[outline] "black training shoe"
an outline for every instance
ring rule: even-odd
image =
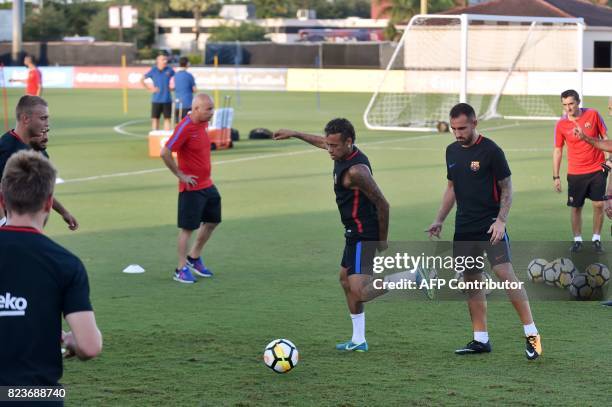
[[[593,250],[596,254],[603,254],[604,252],[601,242],[602,241],[597,240],[592,242]]]
[[[581,241],[574,241],[571,247],[570,248],[570,252],[573,253],[577,253],[581,251],[582,249],[582,245],[583,245]]]
[[[492,349],[489,341],[486,343],[484,343],[474,340],[470,342],[463,348],[455,350],[455,354],[460,355],[472,354],[483,353],[490,353]]]

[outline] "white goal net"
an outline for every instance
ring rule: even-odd
[[[472,105],[481,119],[501,118],[512,119],[557,119],[560,113],[559,95],[564,90],[572,88],[582,93],[582,49],[583,21],[579,19],[470,15],[417,15],[412,18],[394,52],[381,80],[364,113],[365,124],[369,129],[433,131],[439,122],[448,121],[449,110],[457,103],[466,102]]]

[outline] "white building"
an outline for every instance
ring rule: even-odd
[[[289,43],[298,41],[306,35],[320,35],[329,39],[331,35],[336,41],[344,39],[349,40],[353,38],[355,34],[363,35],[365,33],[370,36],[370,40],[376,40],[387,25],[388,19],[364,19],[351,17],[346,19],[292,19],[276,18],[247,20],[249,23],[253,23],[265,28],[267,32],[267,36],[271,41],[281,43]],[[194,26],[194,19],[155,19],[156,45],[159,48],[179,49],[183,51],[193,50],[193,43],[195,39]],[[200,35],[198,49],[203,49],[205,43],[210,35],[210,29],[217,26],[241,24],[243,21],[228,20],[218,18],[214,19],[200,19]]]

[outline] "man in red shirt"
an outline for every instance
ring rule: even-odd
[[[579,252],[582,248],[582,208],[586,198],[591,199],[593,206],[593,229],[592,244],[596,253],[603,253],[600,238],[603,221],[603,204],[606,187],[606,173],[601,166],[605,159],[604,153],[592,145],[581,140],[576,134],[583,132],[586,137],[593,139],[607,139],[607,129],[599,113],[594,109],[580,108],[580,98],[576,90],[567,90],[560,95],[565,114],[557,123],[555,129],[555,146],[553,154],[553,181],[555,190],[561,193],[561,184],[559,175],[563,146],[567,143],[568,151],[568,198],[567,205],[571,207],[571,219],[574,242],[571,248],[571,253]]]
[[[11,79],[10,82],[19,82],[26,83],[26,89],[25,94],[32,96],[41,96],[42,90],[42,75],[40,71],[35,64],[34,57],[32,56],[26,55],[24,59],[24,63],[28,68],[28,75],[27,79]]]
[[[194,283],[196,280],[192,273],[202,277],[211,277],[212,273],[205,267],[201,258],[202,249],[221,220],[221,198],[210,176],[211,172],[211,165],[210,156],[211,146],[208,134],[208,123],[214,112],[214,103],[208,95],[200,93],[193,98],[191,113],[186,116],[176,127],[171,137],[161,151],[161,157],[166,165],[179,180],[178,225],[180,229],[178,237],[178,266],[174,274],[174,280],[183,283]],[[192,232],[198,230],[195,241],[188,253],[187,248]],[[178,166],[172,155],[173,151],[177,153]]]

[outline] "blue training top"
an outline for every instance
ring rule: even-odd
[[[185,70],[180,70],[182,71],[177,72],[174,79],[175,89],[175,98],[179,100],[180,106],[178,103],[176,107],[177,109],[181,108],[184,110],[190,108],[192,103],[193,95],[193,88],[196,84],[193,75]]]
[[[169,88],[170,78],[174,76],[175,74],[174,70],[169,67],[165,67],[162,72],[156,67],[158,66],[153,66],[144,76],[153,80],[154,86],[158,88],[160,92],[152,93],[152,103],[170,103],[172,102],[170,90]]]

